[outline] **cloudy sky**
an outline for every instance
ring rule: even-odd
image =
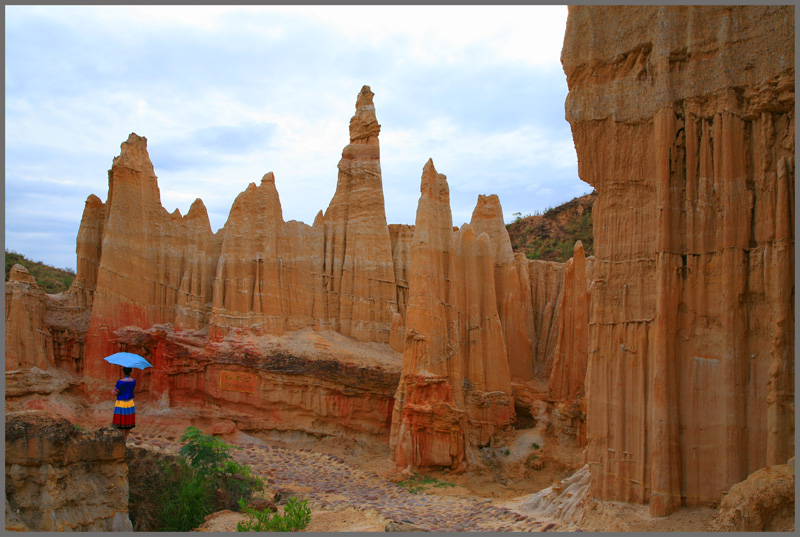
[[[147,138],[165,209],[186,214],[193,200],[200,197],[206,205],[214,232],[223,226],[235,197],[269,170],[274,172],[285,218],[312,223],[317,211],[326,209],[336,189],[338,164],[360,87],[370,85],[381,130],[381,162],[388,223],[414,224],[422,168],[429,157],[449,181],[454,225],[468,221],[479,194],[498,193],[507,223],[516,211],[525,214],[557,205],[592,190],[577,178],[577,159],[563,107],[568,87],[559,61],[567,14],[566,6],[303,6],[293,7],[149,6],[6,6],[5,247],[54,266],[76,268],[75,243],[85,200],[91,193],[107,200],[107,172],[131,131]]]

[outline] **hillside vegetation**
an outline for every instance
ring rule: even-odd
[[[5,250],[5,281],[8,281],[11,267],[15,264],[19,264],[25,267],[34,278],[39,286],[48,294],[56,294],[67,290],[76,276],[75,272],[70,268],[62,269],[56,268],[37,261],[32,261],[28,259],[23,255],[14,251]]]
[[[593,232],[592,209],[598,194],[592,193],[576,198],[557,207],[548,209],[542,214],[521,215],[520,213],[514,213],[515,220],[506,226],[515,252],[523,252],[530,259],[564,262],[571,258],[576,240],[581,240],[587,257],[593,255]]]

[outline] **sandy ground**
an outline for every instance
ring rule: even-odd
[[[572,464],[582,464],[582,451],[576,447],[542,446],[538,451],[546,461],[543,470],[534,471],[517,462],[502,463],[459,474],[448,472],[428,472],[424,476],[435,478],[438,483],[446,482],[455,486],[421,485],[420,494],[489,499],[492,505],[513,510],[532,494],[572,473]],[[717,512],[713,508],[685,508],[666,517],[652,519],[647,505],[633,505],[617,502],[603,502],[589,500],[584,508],[584,517],[578,525],[564,527],[561,521],[540,517],[545,522],[555,522],[561,525],[561,530],[578,529],[585,531],[624,532],[649,532],[702,531],[704,526]],[[299,445],[295,443],[269,442],[279,447],[306,449],[335,456],[360,469],[394,481],[401,479],[390,462],[388,445],[379,445],[344,439],[324,438],[316,441],[307,441]],[[390,520],[371,510],[358,510],[351,508],[324,508],[312,502],[312,518],[306,532],[383,532]],[[246,515],[225,511],[209,515],[206,523],[197,531],[235,531],[237,522],[247,519]],[[515,440],[529,436],[531,429],[509,433],[506,444],[512,446]],[[495,448],[504,452],[505,448]]]
[[[350,508],[338,510],[322,510],[312,505],[311,520],[310,524],[302,531],[307,532],[384,532],[385,528],[389,521],[373,510],[362,511]],[[206,518],[206,522],[194,531],[209,532],[237,532],[237,524],[241,521],[248,521],[247,515],[226,510],[211,514]],[[283,508],[279,507],[279,513],[283,513]]]

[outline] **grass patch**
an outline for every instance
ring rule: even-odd
[[[300,531],[310,524],[311,511],[307,504],[307,500],[298,500],[294,498],[289,498],[284,509],[284,514],[271,513],[267,510],[260,511],[247,507],[243,499],[239,501],[239,506],[249,517],[249,521],[237,523],[237,532],[243,532],[255,531],[260,532],[288,532]]]
[[[5,250],[5,260],[6,264],[5,273],[5,281],[8,281],[10,270],[14,264],[19,264],[25,267],[44,291],[49,294],[56,294],[67,290],[70,286],[76,276],[75,272],[69,268],[59,269],[40,262],[30,260],[20,253],[13,251]]]
[[[406,480],[397,482],[397,485],[405,489],[410,493],[415,494],[423,492],[430,486],[440,488],[451,487],[455,487],[455,484],[445,481],[440,480],[432,476],[414,474],[414,476]]]

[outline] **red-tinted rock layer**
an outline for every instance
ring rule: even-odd
[[[597,498],[649,503],[651,515],[665,515],[684,505],[714,504],[731,486],[765,465],[784,463],[794,453],[794,225],[794,8],[790,6],[662,6],[634,7],[571,7],[562,57],[569,88],[566,110],[577,150],[580,177],[598,190],[594,219],[596,265],[591,299],[589,357],[586,383],[588,439],[587,459],[592,468],[592,494]]]

